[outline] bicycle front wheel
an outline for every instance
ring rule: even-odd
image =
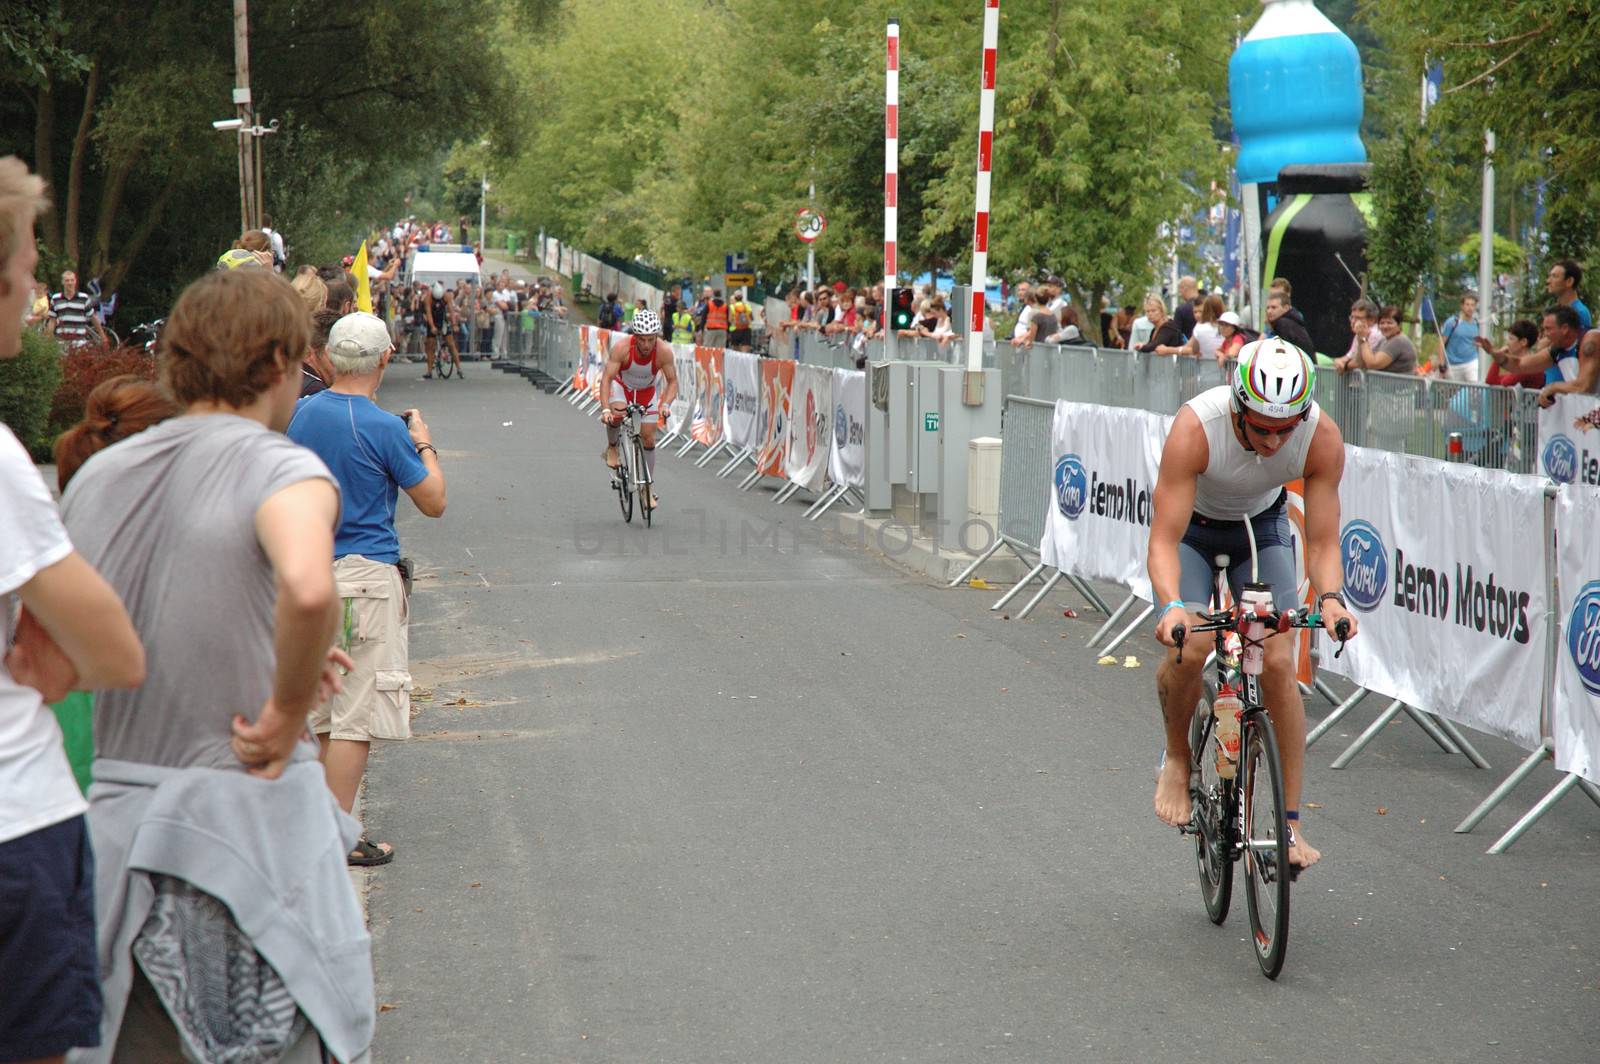
[[[451,359],[447,350],[440,350],[438,356],[436,368],[436,372],[441,379],[449,379],[456,368]]]
[[[1230,907],[1233,878],[1233,857],[1231,841],[1231,818],[1228,814],[1233,807],[1234,781],[1222,779],[1217,773],[1215,744],[1212,740],[1214,718],[1208,701],[1200,701],[1192,718],[1190,733],[1191,759],[1191,779],[1190,794],[1194,812],[1196,859],[1201,891],[1208,917],[1216,925],[1224,924]]]
[[[1265,713],[1250,713],[1246,728],[1240,778],[1244,816],[1246,895],[1253,942],[1259,966],[1267,977],[1275,980],[1283,966],[1287,946],[1290,910],[1290,870],[1282,772],[1274,731]]]
[[[642,442],[636,438],[633,442],[633,457],[635,473],[634,480],[638,490],[640,510],[646,526],[650,527],[652,523],[653,508],[651,504],[652,490],[652,481]]]
[[[633,512],[633,486],[627,456],[622,454],[614,480],[625,522],[631,523]]]

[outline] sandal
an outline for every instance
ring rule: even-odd
[[[372,867],[386,864],[393,860],[395,853],[393,847],[388,844],[375,844],[363,835],[348,856],[347,862],[350,866],[365,867]]]

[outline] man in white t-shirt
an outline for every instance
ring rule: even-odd
[[[507,274],[502,274],[499,284],[492,295],[497,312],[494,319],[493,336],[493,352],[495,357],[504,359],[508,352],[508,333],[513,317],[517,312],[518,303],[516,294]]]
[[[72,547],[48,489],[19,440],[0,423],[0,581],[0,631],[7,649],[0,671],[0,985],[0,1060],[62,1060],[69,1049],[99,1045],[101,1006],[94,914],[94,866],[84,814],[87,807],[68,762],[59,725],[46,704],[74,689],[136,687],[144,679],[144,650],[116,593]],[[35,216],[47,206],[43,182],[14,157],[0,158],[0,360],[19,354],[22,313],[31,301],[36,249],[33,234]]]

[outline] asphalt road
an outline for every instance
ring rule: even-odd
[[[1575,794],[1503,858],[1482,851],[1555,777],[1542,771],[1472,836],[1450,830],[1515,761],[1511,748],[1486,740],[1492,775],[1445,755],[1408,723],[1395,725],[1348,771],[1326,765],[1376,709],[1368,706],[1312,751],[1305,827],[1326,858],[1296,885],[1288,966],[1276,984],[1259,975],[1248,944],[1242,894],[1223,929],[1205,919],[1190,847],[1150,811],[1160,734],[1153,702],[1154,642],[1133,645],[1137,668],[1098,666],[1084,643],[1095,622],[1061,616],[1070,596],[1021,623],[987,612],[995,592],[935,588],[859,544],[824,538],[787,507],[664,455],[657,475],[665,504],[653,529],[623,525],[600,460],[600,426],[517,379],[469,362],[465,381],[419,382],[417,367],[400,366],[379,397],[388,409],[419,405],[434,430],[450,489],[445,519],[424,520],[402,500],[401,537],[421,567],[410,632],[420,708],[414,741],[374,749],[365,810],[373,837],[395,843],[398,859],[369,878],[380,1013],[377,1062],[524,1061],[816,1062],[899,1061],[1588,1061],[1600,1058],[1600,811]]]

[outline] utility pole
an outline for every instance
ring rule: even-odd
[[[251,131],[254,121],[249,74],[249,38],[247,0],[234,0],[234,35],[236,79],[233,95],[237,118],[242,122],[239,132],[239,171],[241,202],[241,232],[260,226],[259,180],[259,167],[257,139]]]
[[[1480,238],[1478,272],[1480,329],[1486,336],[1495,322],[1495,277],[1493,253],[1495,180],[1494,157],[1496,143],[1494,131],[1486,129],[1484,135],[1480,221]],[[1480,362],[1487,357],[1480,355]]]
[[[482,140],[479,145],[485,150],[485,155],[482,165],[483,169],[480,190],[480,210],[479,245],[480,249],[488,249],[486,222],[487,202],[487,195],[489,188],[487,177],[488,156],[487,151],[490,147],[490,141]]]

